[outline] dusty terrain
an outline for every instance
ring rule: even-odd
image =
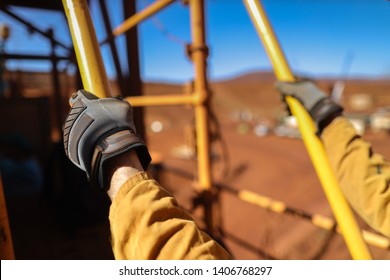
[[[278,96],[273,87],[273,76],[268,74],[256,76],[249,75],[232,80],[212,83],[213,98],[212,105],[220,123],[220,132],[226,144],[228,155],[219,141],[212,144],[214,163],[214,182],[225,184],[238,190],[249,190],[285,203],[290,207],[302,210],[308,213],[334,217],[301,140],[297,138],[280,137],[271,132],[263,137],[256,136],[253,132],[254,125],[260,121],[266,121],[272,128],[285,113]],[[101,259],[112,258],[110,251],[108,225],[105,217],[108,207],[107,201],[99,195],[93,194],[84,184],[82,191],[66,192],[67,186],[62,185],[62,189],[52,185],[50,195],[29,197],[12,197],[8,198],[11,223],[13,228],[16,256],[23,259]],[[224,241],[236,259],[351,259],[341,235],[317,228],[307,221],[287,214],[277,214],[243,202],[230,193],[220,192],[220,204]],[[160,173],[160,183],[175,195],[182,206],[190,210],[195,193],[193,187],[197,175],[195,160],[178,156],[178,148],[192,145],[190,132],[194,121],[191,107],[167,107],[153,107],[145,109],[145,121],[149,148],[162,156],[162,164],[166,167],[185,171],[188,177],[179,176],[177,172],[165,171]],[[354,81],[347,84],[344,100],[347,111],[352,112],[347,101],[355,93],[366,93],[373,97],[374,102],[370,110],[390,103],[390,81]],[[374,145],[374,149],[390,159],[389,134],[367,131],[364,137]],[[147,83],[144,88],[145,94],[171,94],[185,91],[181,85],[169,85],[158,83]],[[390,251],[369,246],[375,259],[390,259]],[[157,134],[149,128],[153,121],[160,121],[163,125],[163,130]],[[202,212],[198,208],[193,213],[196,220],[202,225]],[[237,119],[241,112],[250,112],[251,119]],[[323,81],[319,84],[327,90],[332,81]],[[76,222],[71,220],[79,214],[84,208],[85,212]],[[81,195],[80,203],[74,201],[74,195]],[[371,231],[363,222],[359,220],[362,227]],[[62,206],[69,202],[75,207]],[[58,198],[65,193],[66,198]]]
[[[301,141],[297,139],[285,138],[272,135],[260,138],[253,135],[239,135],[234,126],[222,125],[223,133],[229,149],[230,165],[231,174],[244,166],[244,170],[238,175],[233,175],[228,179],[222,178],[221,163],[216,160],[215,167],[215,180],[220,183],[224,183],[238,190],[249,190],[276,200],[284,202],[289,206],[313,214],[320,214],[329,217],[333,217],[327,201]],[[343,240],[338,234],[331,234],[312,225],[308,221],[293,217],[287,214],[277,214],[243,202],[230,193],[222,192],[220,200],[222,211],[223,228],[227,236],[226,243],[236,258],[241,259],[252,259],[272,257],[278,259],[349,259],[350,257]],[[172,146],[183,144],[180,132],[171,130],[148,138],[151,148],[164,153],[164,164],[190,172],[196,169],[195,161],[177,158],[172,155]],[[162,184],[168,188],[177,196],[180,203],[189,207],[194,193],[187,189],[192,189],[194,180],[184,180],[171,172],[163,173]],[[372,135],[367,138],[377,146],[379,151],[390,154],[384,146],[389,137],[385,135]],[[390,252],[372,248],[376,258],[390,258]],[[165,138],[176,139],[166,144]],[[200,219],[202,215],[198,214],[196,218]]]

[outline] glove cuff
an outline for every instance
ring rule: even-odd
[[[316,124],[318,129],[317,133],[320,135],[325,127],[333,121],[333,119],[341,115],[343,111],[343,107],[333,101],[330,98],[326,97],[317,102],[309,112]]]
[[[144,170],[146,170],[151,161],[151,158],[149,153],[147,147],[138,135],[129,130],[122,130],[111,135],[105,138],[95,147],[91,163],[91,174],[87,174],[91,184],[98,189],[105,191],[109,189],[110,181],[110,174],[105,174],[106,170],[105,165],[109,159],[134,149]]]

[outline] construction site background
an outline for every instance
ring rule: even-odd
[[[17,87],[17,92],[10,92],[0,100],[0,126],[3,137],[1,147],[2,163],[13,172],[2,174],[16,258],[22,259],[113,259],[109,239],[108,210],[109,202],[105,194],[91,189],[83,173],[72,165],[64,156],[60,134],[54,121],[55,115],[49,73],[11,72],[10,76]],[[228,80],[211,82],[213,109],[220,123],[222,133],[227,145],[228,156],[218,141],[212,145],[214,167],[213,171],[216,182],[226,184],[237,189],[245,189],[274,198],[298,209],[333,217],[299,135],[294,134],[278,135],[275,130],[286,115],[274,86],[274,78],[269,71],[245,74]],[[350,259],[349,253],[341,236],[315,227],[306,221],[286,215],[273,213],[245,203],[227,193],[222,193],[220,199],[223,225],[227,247],[237,259],[273,258],[280,259]],[[195,195],[193,190],[195,162],[193,136],[193,113],[191,108],[185,106],[145,107],[146,139],[151,150],[159,153],[165,166],[184,172],[187,176],[171,170],[158,173],[162,185],[170,190],[185,208],[192,209]],[[342,101],[347,113],[355,118],[362,119],[366,125],[363,136],[371,142],[377,151],[390,158],[389,139],[389,130],[384,127],[372,129],[369,118],[390,103],[390,82],[386,80],[349,80]],[[145,95],[182,93],[187,85],[179,84],[143,83]],[[76,90],[74,78],[62,75],[64,104],[72,92]],[[390,259],[390,251],[372,247],[375,259]],[[320,87],[329,92],[335,80],[319,80]],[[201,210],[197,208],[192,212],[199,224],[204,227]],[[258,124],[266,125],[266,133],[256,133]],[[364,104],[355,100],[362,97],[369,101]],[[117,86],[113,81],[112,86],[115,93]],[[369,229],[363,222],[359,221],[363,228]],[[64,105],[64,114],[68,111]],[[11,127],[15,133],[10,134]]]

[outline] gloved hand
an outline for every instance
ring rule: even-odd
[[[278,90],[282,95],[284,100],[286,96],[290,96],[294,97],[302,103],[302,104],[309,113],[316,124],[317,125],[318,133],[321,133],[324,128],[337,116],[341,115],[343,108],[338,104],[333,101],[322,91],[312,82],[308,81],[290,82],[284,82],[278,81],[275,85]]]
[[[104,98],[100,99],[91,93],[81,89],[77,93],[73,94],[69,101],[72,107],[66,119],[63,130],[63,137],[65,152],[68,157],[76,166],[85,171],[90,182],[93,186],[106,191],[109,187],[109,174],[105,174],[105,163],[110,159],[132,149],[136,151],[141,164],[146,170],[151,160],[148,150],[141,138],[137,135],[133,120],[133,110],[129,103],[115,98]]]

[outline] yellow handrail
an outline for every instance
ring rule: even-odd
[[[114,36],[118,36],[124,33],[138,24],[149,17],[176,1],[177,0],[157,0],[152,4],[147,7],[143,10],[135,14],[127,19],[113,30],[113,34]]]
[[[104,97],[111,96],[111,92],[100,51],[95,31],[92,22],[87,3],[85,0],[62,0],[62,1],[67,18],[79,67],[84,89],[91,92],[99,97]]]
[[[301,212],[286,205],[284,202],[276,200],[266,196],[254,193],[254,192],[246,190],[234,190],[222,187],[221,188],[236,194],[241,200],[251,204],[256,205],[262,208],[267,209],[273,212],[278,213],[291,213],[297,217],[304,217],[305,219],[309,219],[312,224],[322,229],[330,231],[336,226],[336,222],[332,219],[328,217],[318,214],[308,215],[306,212],[306,215],[298,215],[303,212]],[[384,236],[371,232],[362,229],[362,236],[366,243],[377,247],[385,250],[390,249],[390,239]],[[336,232],[341,233],[339,227],[336,227]]]
[[[362,237],[360,229],[348,204],[341,191],[334,173],[331,167],[323,145],[319,138],[316,135],[316,128],[311,118],[298,100],[288,96],[287,101],[292,113],[296,117],[301,134],[306,147],[323,188],[345,241],[353,259],[372,259],[371,255]],[[285,81],[294,81],[295,79],[284,55],[282,51],[265,12],[259,0],[243,0],[252,20],[258,34],[272,63],[275,74],[278,80]]]

